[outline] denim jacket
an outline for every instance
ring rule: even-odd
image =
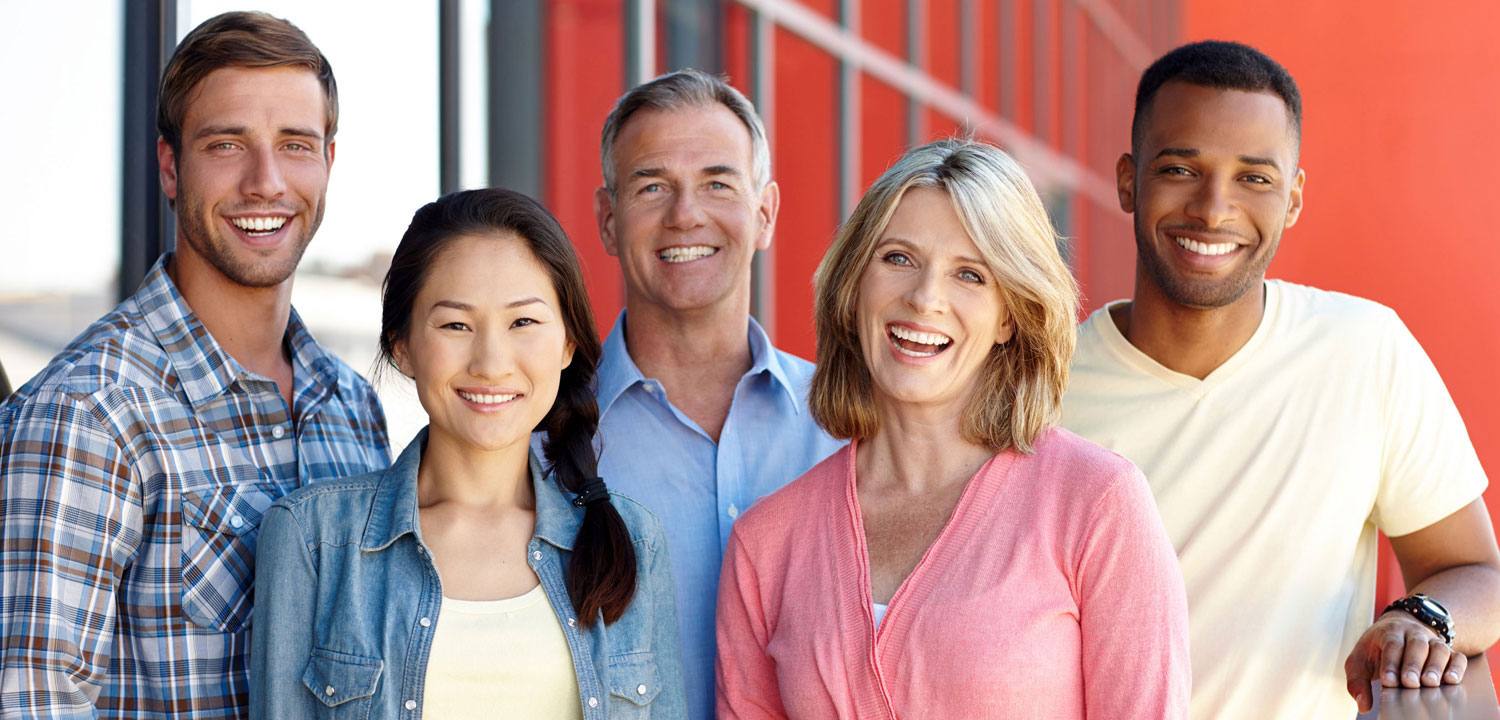
[[[422,718],[425,672],[442,600],[441,580],[421,537],[415,480],[427,433],[424,428],[388,470],[307,485],[276,502],[263,518],[258,545],[251,652],[251,718]],[[598,617],[587,630],[578,620],[564,585],[567,569],[584,510],[577,508],[531,455],[530,468],[536,499],[536,523],[527,556],[562,626],[572,657],[585,719],[685,717],[681,659],[668,552],[659,520],[641,505],[617,494],[611,498],[633,538],[638,573],[635,597],[620,620],[606,627]]]

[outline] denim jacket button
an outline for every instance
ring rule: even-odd
[[[331,685],[327,685],[324,690],[325,694],[331,696],[336,693],[336,689]]]
[[[416,701],[408,699],[410,700],[405,701],[404,706],[406,710],[411,711],[416,709],[417,705]]]
[[[648,689],[645,684],[641,684],[635,689],[639,695],[645,695]]]
[[[568,621],[567,622],[568,626],[572,627],[576,626],[576,619],[571,617],[566,620]]]
[[[430,627],[432,623],[429,617],[422,617],[419,621],[420,625],[425,628]]]
[[[538,560],[538,561],[542,559],[542,553],[539,551],[533,551],[533,559]]]
[[[597,707],[599,701],[594,697],[590,697],[588,700],[588,704],[591,708],[593,707]]]

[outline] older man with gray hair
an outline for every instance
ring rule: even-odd
[[[595,213],[605,250],[620,260],[626,291],[625,305],[606,341],[598,376],[600,474],[616,489],[648,505],[663,521],[672,557],[690,716],[709,719],[713,713],[714,610],[722,554],[733,520],[754,501],[802,474],[841,445],[817,427],[805,404],[812,364],[775,348],[750,313],[752,257],[771,243],[780,201],[778,184],[770,180],[769,152],[764,127],[748,99],[721,79],[695,70],[681,70],[632,89],[619,100],[603,127],[601,155],[604,185],[595,191]]]

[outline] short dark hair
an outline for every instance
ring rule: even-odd
[[[221,14],[207,20],[193,30],[181,41],[163,72],[158,93],[157,120],[158,131],[177,155],[181,155],[181,134],[190,96],[201,81],[214,71],[226,67],[261,69],[300,66],[315,74],[324,90],[326,114],[324,148],[336,132],[339,112],[336,82],[329,62],[303,31],[288,21],[262,12],[236,11]]]
[[[580,493],[587,482],[597,475],[597,453],[592,441],[598,429],[599,414],[593,389],[602,350],[579,261],[566,234],[554,216],[532,198],[508,189],[490,188],[450,193],[418,209],[396,249],[382,288],[380,358],[394,367],[395,344],[408,336],[415,302],[437,257],[456,240],[465,236],[494,236],[511,233],[520,239],[548,274],[559,301],[563,324],[575,350],[570,363],[561,372],[557,397],[538,429],[546,432],[543,456],[557,483],[568,493]],[[619,620],[634,597],[636,586],[636,558],[627,527],[610,500],[587,503],[570,562],[565,586],[584,627],[600,618],[607,625]]]
[[[1215,89],[1273,93],[1280,97],[1285,104],[1296,147],[1301,145],[1302,103],[1296,83],[1284,67],[1255,48],[1236,42],[1209,40],[1183,45],[1169,52],[1150,65],[1142,75],[1137,91],[1132,126],[1131,145],[1132,153],[1139,154],[1145,131],[1145,119],[1158,92],[1165,83],[1176,81]]]

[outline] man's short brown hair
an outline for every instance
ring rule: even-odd
[[[288,21],[262,12],[237,11],[220,14],[200,24],[182,40],[164,70],[158,93],[157,125],[160,136],[180,155],[182,126],[192,93],[201,81],[215,70],[228,67],[262,69],[292,66],[304,67],[316,75],[325,92],[326,114],[324,146],[325,152],[337,129],[338,107],[336,82],[329,61],[301,30]]]

